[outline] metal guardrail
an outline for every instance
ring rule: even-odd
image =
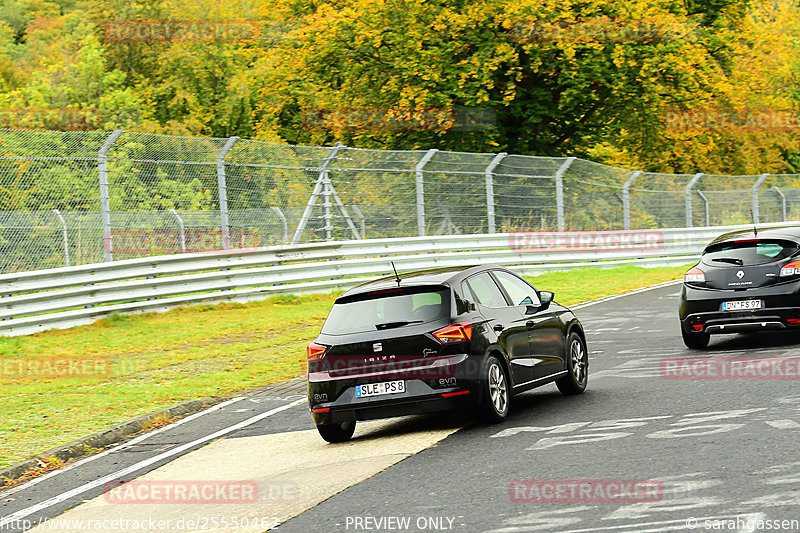
[[[503,264],[525,274],[578,267],[606,267],[630,263],[643,265],[686,264],[696,259],[705,244],[719,234],[749,226],[728,226],[706,228],[603,232],[489,234],[343,241],[173,255],[0,275],[0,336],[11,336],[27,334],[53,328],[64,328],[87,323],[111,314],[158,311],[201,302],[248,301],[286,293],[323,292],[347,288],[371,279],[392,274],[389,261],[394,261],[398,271],[486,263]]]

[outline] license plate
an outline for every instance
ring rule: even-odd
[[[396,394],[405,392],[405,380],[398,380],[396,381],[392,381],[360,385],[356,387],[356,398],[383,395]]]
[[[745,310],[762,309],[762,300],[740,300],[738,301],[729,301],[723,302],[722,307],[722,311],[732,311]]]

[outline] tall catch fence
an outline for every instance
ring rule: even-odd
[[[234,138],[195,138],[124,132],[72,132],[0,130],[0,274],[149,256],[325,241],[417,236],[552,231],[644,229],[778,222],[800,218],[800,175],[723,176],[700,174],[656,174],[616,168],[580,159],[430,150],[401,151],[356,149],[340,145],[325,147],[294,146]]]

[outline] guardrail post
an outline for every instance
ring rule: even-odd
[[[564,175],[576,158],[574,156],[566,159],[559,169],[557,171],[555,175],[556,199],[557,223],[558,231],[564,231],[565,226],[564,215],[563,175]]]
[[[779,197],[781,201],[782,222],[786,222],[787,218],[787,203],[786,196],[782,192],[777,186],[773,186],[772,189]]]
[[[282,212],[280,208],[274,205],[271,209],[275,212],[280,219],[282,223],[283,229],[283,242],[288,244],[288,225],[287,220],[285,216]]]
[[[418,235],[423,237],[426,233],[425,226],[424,188],[424,177],[423,170],[425,166],[432,158],[438,150],[436,149],[430,149],[422,158],[416,166],[415,170],[416,174],[416,201],[417,221]]]
[[[634,171],[623,186],[622,196],[623,212],[623,224],[624,230],[630,230],[630,187],[643,172],[641,171]]]
[[[488,229],[488,233],[492,234],[496,233],[495,216],[494,194],[493,187],[493,171],[508,154],[503,152],[496,155],[489,164],[485,170],[486,188],[487,213]]]
[[[176,210],[171,208],[169,211],[177,221],[179,227],[181,250],[181,252],[184,253],[186,252],[185,227],[182,219],[176,211]]]
[[[125,130],[115,130],[108,138],[98,152],[98,170],[101,212],[101,220],[103,235],[103,239],[104,259],[106,262],[113,261],[113,254],[110,213],[110,204],[109,187],[107,169],[107,153]]]
[[[68,267],[70,266],[70,260],[68,242],[68,238],[67,227],[64,219],[60,213],[59,209],[53,209],[52,211],[57,218],[61,226],[62,230],[63,251],[64,257],[65,266]]]
[[[339,142],[333,147],[325,157],[318,168],[318,177],[313,190],[294,235],[291,244],[297,244],[310,218],[311,213],[321,193],[326,193],[326,198],[329,194],[327,180],[327,169],[329,164],[337,154],[345,146]],[[329,227],[328,229],[330,213],[326,212],[326,238],[328,235]]]
[[[686,186],[685,191],[685,207],[686,227],[688,228],[692,227],[692,190],[697,181],[705,174],[701,173],[696,173]]]
[[[753,206],[752,208],[753,220],[754,225],[759,223],[759,209],[758,188],[762,185],[769,175],[770,174],[766,173],[760,176],[754,184],[752,188]]]
[[[218,154],[216,164],[218,187],[218,194],[220,213],[220,227],[222,235],[223,249],[230,249],[230,241],[229,218],[225,164],[225,159],[235,143],[239,140],[239,137],[233,136],[228,139],[226,143]]]
[[[702,191],[698,190],[694,192],[696,192],[703,201],[704,203],[705,227],[710,227],[710,219],[709,202],[705,194]]]

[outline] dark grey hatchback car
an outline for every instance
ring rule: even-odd
[[[368,282],[347,291],[336,300],[318,336],[308,347],[308,399],[312,417],[321,436],[330,443],[350,440],[357,421],[467,407],[478,410],[488,422],[499,422],[507,416],[511,396],[554,381],[563,394],[583,393],[588,380],[588,357],[583,327],[570,310],[554,302],[552,292],[538,290],[511,271],[496,265],[418,271]]]
[[[712,334],[754,332],[800,328],[800,227],[774,227],[739,231],[723,234],[706,246],[698,264],[686,272],[680,300],[679,314],[683,341],[687,347],[695,349],[706,348]]]

